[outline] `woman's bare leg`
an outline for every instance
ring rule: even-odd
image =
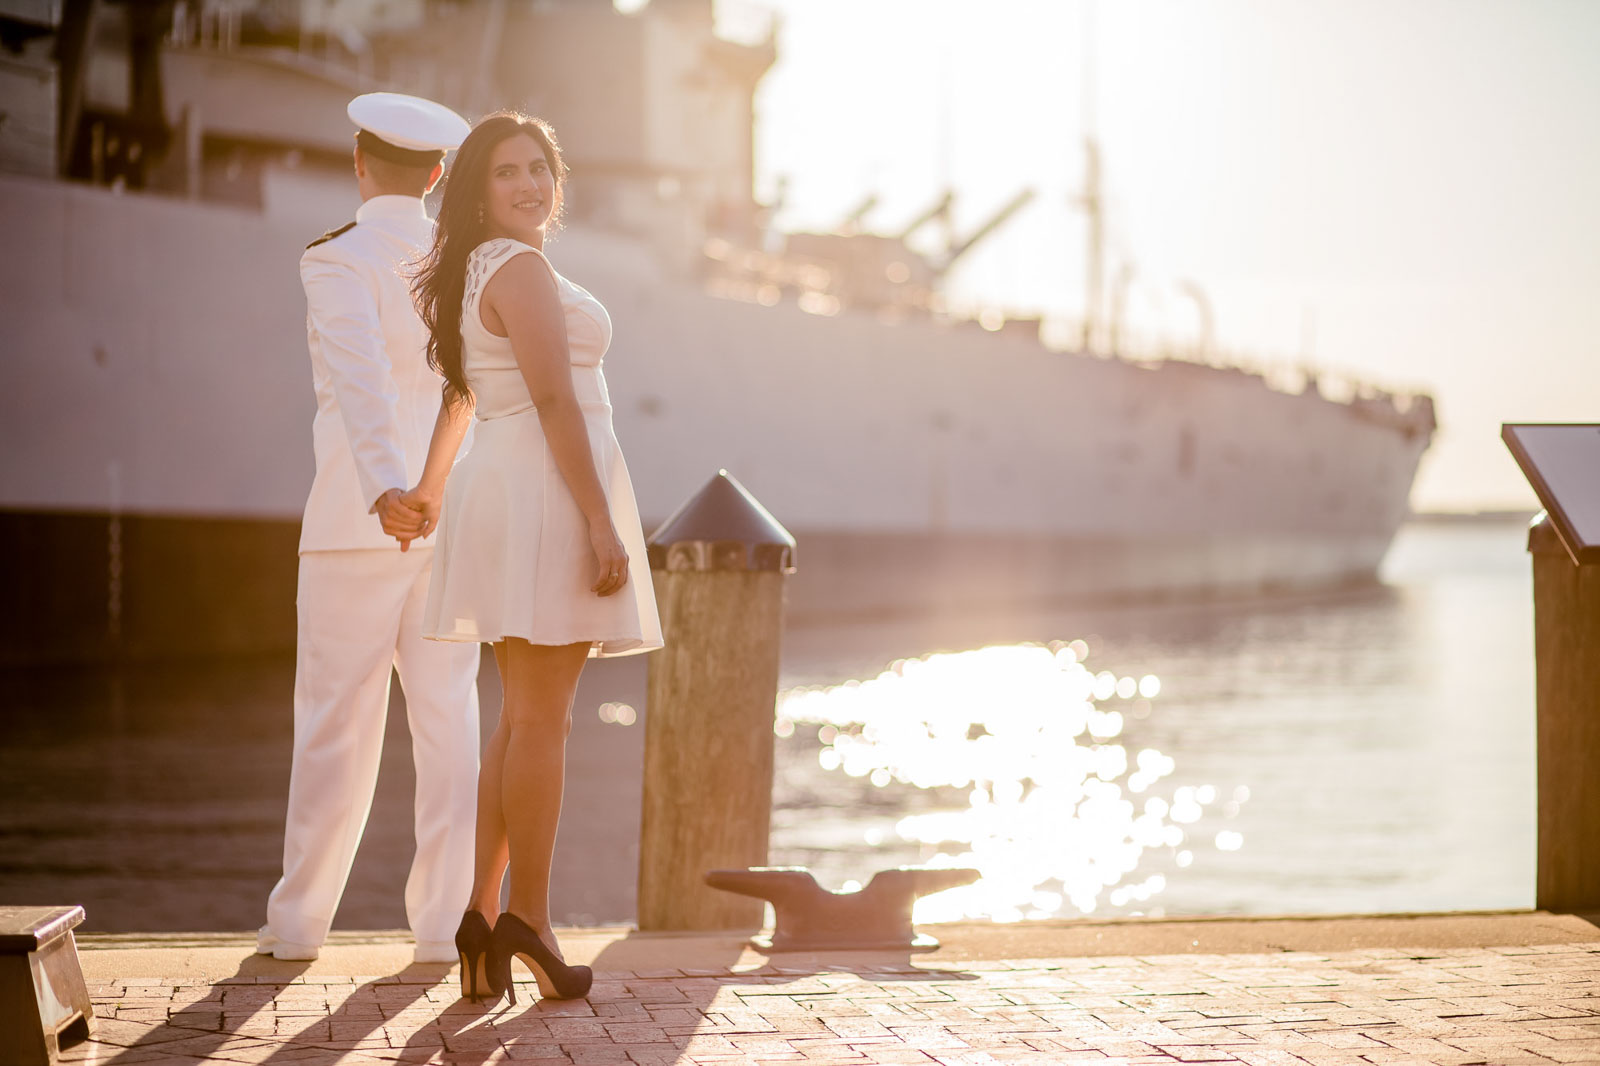
[[[508,637],[502,726],[508,726],[501,770],[501,809],[510,852],[510,890],[508,910],[541,934],[551,948],[558,951],[550,929],[549,900],[550,871],[563,794],[566,739],[571,727],[571,709],[577,685],[591,646],[587,643],[556,646],[535,645]]]
[[[502,688],[503,700],[500,716],[483,753],[478,786],[473,888],[469,908],[480,912],[492,926],[500,912],[502,887],[509,858],[506,825],[501,808],[502,781],[509,728],[503,699],[508,686],[508,667],[506,641],[492,644]]]

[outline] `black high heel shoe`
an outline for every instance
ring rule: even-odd
[[[551,951],[532,928],[509,911],[501,914],[494,927],[492,950],[496,979],[513,1006],[516,1001],[510,965],[513,956],[520,957],[534,975],[543,997],[551,999],[576,999],[585,997],[592,986],[592,970],[585,965],[568,966]]]
[[[477,910],[468,910],[464,914],[454,939],[460,959],[462,996],[475,1004],[484,998],[497,999],[502,989],[496,985],[492,961],[493,933],[485,917]]]

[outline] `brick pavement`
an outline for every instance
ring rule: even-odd
[[[1322,1066],[1600,1063],[1600,940],[1515,946],[1079,957],[941,960],[858,954],[791,964],[674,969],[600,970],[588,1001],[540,1002],[531,979],[518,982],[518,1006],[475,1007],[459,1000],[456,978],[439,967],[405,967],[398,975],[351,977],[312,972],[279,976],[90,978],[98,1017],[96,1038],[63,1053],[70,1063],[434,1063],[665,1064],[802,1063],[806,1064],[1179,1063],[1308,1064]]]

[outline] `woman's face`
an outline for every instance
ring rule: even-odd
[[[557,206],[556,182],[540,144],[529,134],[516,134],[499,143],[491,152],[485,203],[485,220],[493,233],[527,241],[532,238],[540,242]]]

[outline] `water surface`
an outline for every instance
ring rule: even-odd
[[[906,861],[978,866],[987,876],[978,886],[928,899],[920,916],[1342,913],[1525,907],[1533,905],[1535,798],[1531,575],[1521,524],[1409,525],[1398,538],[1379,586],[1313,598],[983,614],[791,628],[785,635],[771,862],[808,865],[832,888]],[[278,868],[291,736],[292,661],[264,659],[98,671],[57,669],[8,673],[7,741],[0,753],[0,898],[19,903],[84,902],[92,930],[230,930],[256,927]],[[633,913],[643,736],[644,659],[592,663],[579,694],[552,901],[558,922],[628,921]],[[402,927],[413,771],[397,685],[377,797],[336,928]],[[491,660],[480,677],[486,732],[499,704]]]

